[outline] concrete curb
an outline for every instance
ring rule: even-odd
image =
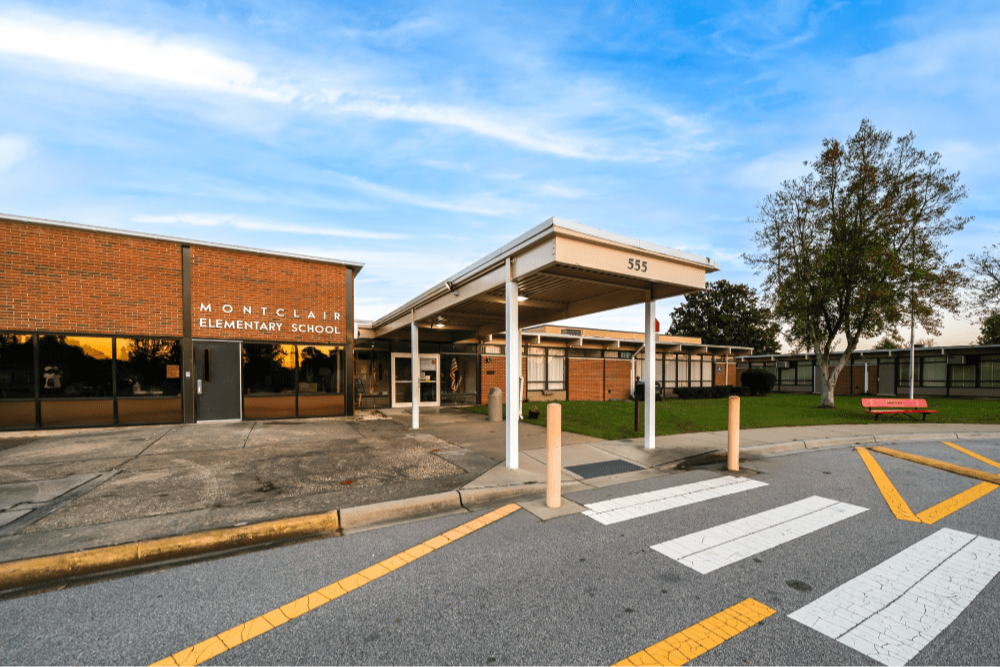
[[[103,572],[218,551],[306,536],[330,533],[339,529],[340,525],[337,511],[327,513],[270,521],[238,527],[207,531],[185,535],[131,543],[76,552],[9,562],[0,564],[0,592],[65,578]]]
[[[349,530],[445,512],[463,509],[461,498],[458,491],[452,491],[349,508],[340,509],[340,526],[345,530]]]
[[[877,443],[917,441],[932,441],[1000,438],[1000,428],[997,432],[939,433],[918,433],[887,435],[845,437],[790,441],[779,443],[741,447],[741,453],[756,458],[766,458],[819,449],[873,445]],[[718,449],[714,453],[725,453],[726,449]]]

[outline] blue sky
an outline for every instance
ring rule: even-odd
[[[946,168],[960,172],[970,195],[957,212],[976,219],[948,242],[956,259],[1000,240],[1000,123],[1000,6],[995,3],[882,2],[662,3],[254,3],[201,2],[168,4],[133,0],[92,4],[0,2],[0,212],[360,261],[356,317],[375,319],[552,215],[714,258],[723,269],[712,277],[759,285],[739,256],[751,248],[755,205],[818,154],[823,137],[847,138],[865,117],[896,135],[914,131],[919,148],[941,152]],[[630,308],[576,320],[579,324],[639,330],[642,309]],[[949,319],[938,344],[965,344],[977,336],[976,327]],[[679,299],[658,303],[663,326]]]

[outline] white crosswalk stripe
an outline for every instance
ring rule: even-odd
[[[1000,571],[1000,541],[949,529],[942,529],[788,616],[886,665],[904,665],[953,622]]]
[[[707,573],[770,549],[865,511],[864,508],[816,496],[812,496],[803,500],[655,545],[653,549],[703,574]]]
[[[611,524],[676,508],[765,486],[766,483],[739,477],[724,476],[684,485],[587,504],[587,511],[582,513],[605,525]]]

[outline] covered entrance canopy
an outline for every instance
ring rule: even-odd
[[[521,333],[521,328],[641,303],[646,303],[645,331],[646,349],[655,349],[655,301],[704,289],[706,274],[719,269],[711,259],[626,237],[553,217],[444,281],[373,323],[375,338],[411,339],[412,358],[418,358],[418,341],[454,342],[506,332]],[[509,415],[520,414],[521,335],[507,335],[506,340],[506,399]],[[518,419],[506,420],[507,467],[518,468]],[[653,402],[646,402],[645,447],[652,448],[655,442],[655,414]],[[646,377],[654,377],[655,355],[646,355]],[[419,428],[419,401],[413,401],[412,425]],[[419,396],[419,372],[412,373],[413,396]]]

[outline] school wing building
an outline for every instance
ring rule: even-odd
[[[751,354],[748,348],[702,345],[698,339],[655,335],[655,359],[647,359],[648,333],[555,327],[544,322],[635,303],[674,296],[704,288],[704,273],[717,270],[712,261],[553,218],[452,279],[465,281],[459,291],[449,280],[375,322],[354,321],[354,280],[363,264],[0,214],[0,430],[350,415],[356,408],[411,407],[474,404],[484,403],[491,388],[518,386],[521,400],[628,400],[636,380],[655,372],[658,391],[667,395],[673,387],[735,383],[735,356]],[[513,283],[522,319],[515,322],[521,371],[516,386],[506,382],[505,292]],[[505,262],[511,268],[504,283],[490,283]]]

